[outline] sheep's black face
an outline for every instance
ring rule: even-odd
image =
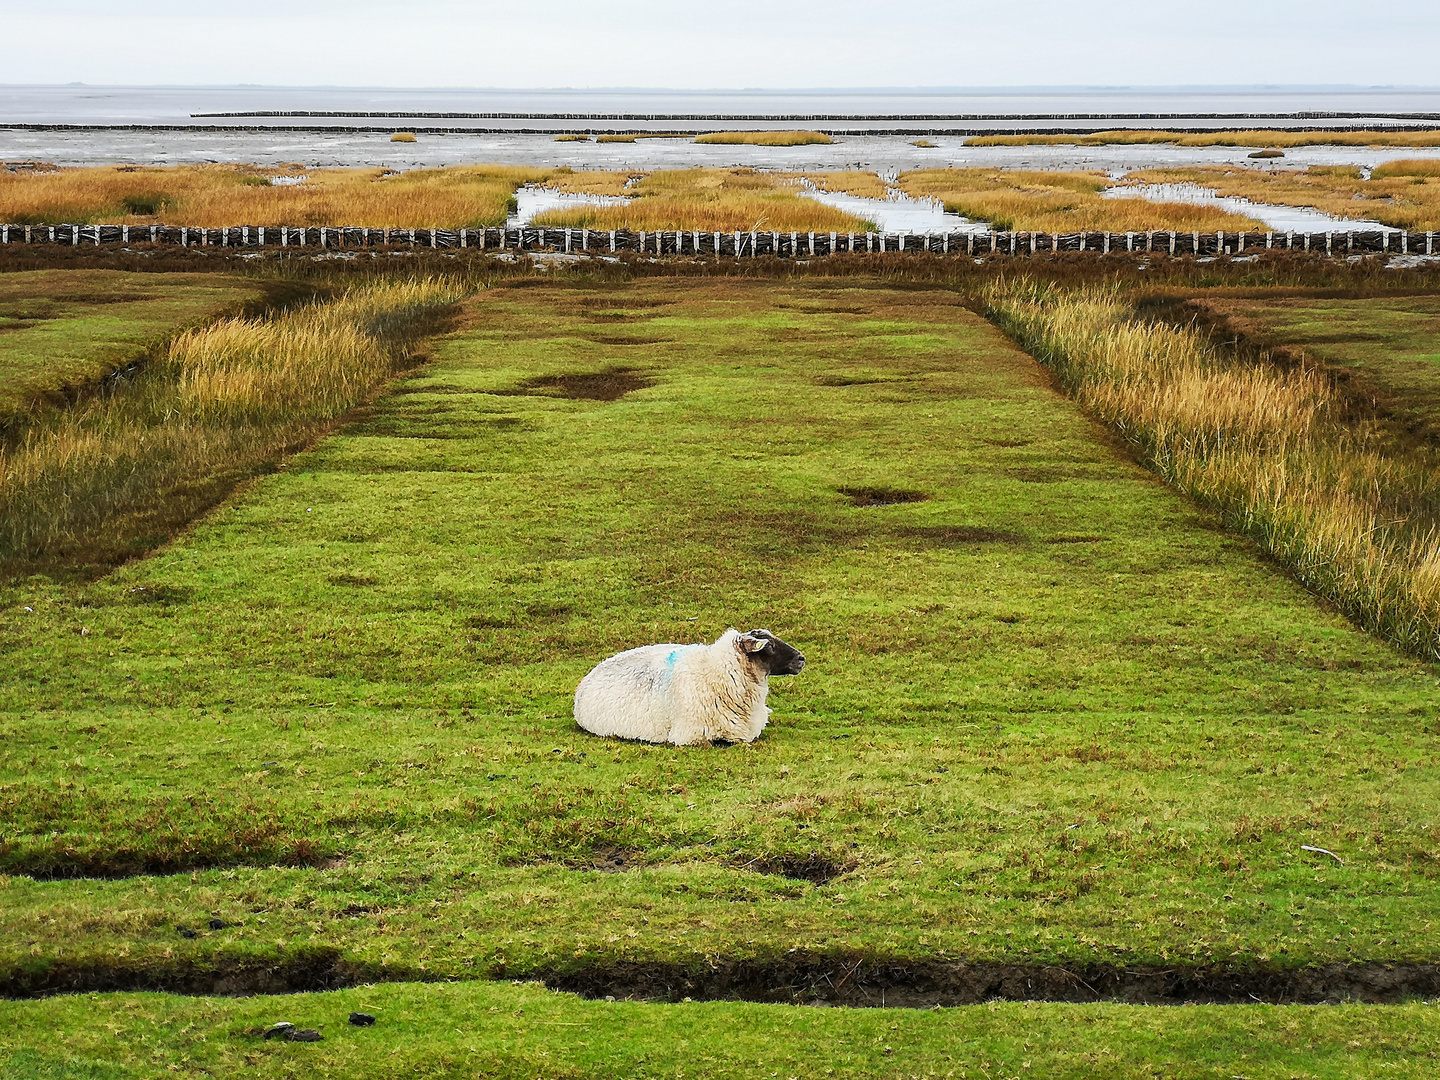
[[[764,629],[756,629],[740,635],[739,645],[748,654],[751,661],[764,668],[768,676],[798,675],[805,666],[805,658],[801,652]]]

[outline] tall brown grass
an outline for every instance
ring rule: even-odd
[[[797,174],[812,183],[822,191],[848,194],[866,198],[887,199],[890,188],[875,171],[853,170]]]
[[[1380,168],[1366,180],[1358,168],[1351,166],[1320,166],[1302,170],[1262,170],[1241,168],[1203,167],[1140,170],[1127,176],[1127,180],[1151,183],[1188,182],[1215,189],[1222,195],[1244,197],[1253,201],[1314,208],[1338,217],[1371,219],[1390,226],[1415,231],[1440,229],[1440,179],[1423,171],[1422,163],[1410,162],[1408,171]]]
[[[1372,180],[1381,180],[1396,177],[1440,177],[1440,159],[1404,159],[1388,162],[1376,167],[1371,174]]]
[[[1257,221],[1212,207],[1173,203],[1158,203],[1136,198],[1102,198],[1099,193],[1112,184],[1103,172],[1074,172],[960,168],[910,171],[899,176],[898,186],[911,196],[940,199],[948,210],[974,220],[991,222],[997,229],[1059,233],[1089,231],[1126,232],[1130,231],[1231,232],[1264,230]]]
[[[508,166],[453,167],[395,172],[387,169],[261,170],[250,166],[67,168],[45,173],[0,173],[0,221],[12,223],[70,222],[87,223],[153,223],[210,227],[237,225],[350,225],[380,228],[475,227],[504,224],[509,199],[520,184],[550,180],[559,170]],[[304,183],[272,185],[273,175],[304,176]]]
[[[1094,145],[1173,144],[1188,146],[1288,147],[1312,145],[1440,147],[1440,131],[1301,131],[1270,129],[1239,130],[1193,133],[1154,130],[1118,129],[1085,135],[1044,135],[1036,134],[998,135],[969,137],[964,141],[966,146]]]
[[[1149,465],[1174,486],[1219,512],[1228,525],[1254,538],[1311,588],[1334,601],[1358,623],[1421,655],[1440,660],[1440,456],[1390,441],[1376,425],[1347,419],[1346,404],[1322,370],[1241,361],[1198,330],[1142,320],[1116,291],[1094,287],[1068,291],[1023,280],[993,285],[986,298],[993,317],[1056,374],[1074,397],[1136,446]]]
[[[363,399],[407,361],[427,314],[459,299],[464,287],[451,281],[424,279],[358,286],[332,302],[311,304],[265,319],[227,319],[183,334],[129,386],[114,388],[31,429],[20,444],[0,450],[0,561],[72,557],[106,562],[156,526],[181,520],[221,496],[234,482],[269,467],[281,455],[302,445]]]
[[[831,137],[823,133],[812,131],[730,131],[708,133],[697,136],[693,141],[700,144],[744,144],[772,146],[828,145],[834,141]]]
[[[731,231],[866,232],[874,227],[868,222],[804,197],[794,179],[784,174],[764,173],[749,169],[694,169],[652,172],[622,190],[632,200],[626,205],[577,207],[549,211],[536,217],[536,225],[598,229]],[[566,184],[590,174],[576,173],[565,179]]]

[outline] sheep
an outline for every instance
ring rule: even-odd
[[[769,676],[799,674],[806,661],[801,653],[763,628],[741,633],[731,627],[712,644],[659,644],[628,650],[602,661],[585,676],[575,692],[574,715],[579,726],[592,734],[674,745],[703,745],[715,742],[751,742],[760,736],[771,711],[765,704]]]

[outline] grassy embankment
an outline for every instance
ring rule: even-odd
[[[1279,148],[1315,145],[1431,147],[1440,146],[1440,131],[1393,131],[1389,130],[1349,131],[1240,130],[1194,133],[1153,130],[1119,129],[1086,135],[1056,135],[1028,134],[977,136],[965,138],[965,146],[1077,145],[1083,146],[1153,144],[1173,144],[1185,146],[1223,146]]]
[[[1353,166],[1318,166],[1303,170],[1261,170],[1215,167],[1173,168],[1136,171],[1126,181],[1149,183],[1193,183],[1218,191],[1221,195],[1245,197],[1254,201],[1311,207],[1336,216],[1368,219],[1411,231],[1432,231],[1440,229],[1440,160],[1399,161],[1375,168],[1368,180]]]
[[[1136,445],[1147,462],[1178,488],[1220,512],[1227,524],[1252,537],[1317,592],[1329,597],[1361,624],[1430,659],[1440,659],[1440,457],[1432,446],[1394,439],[1383,423],[1357,418],[1323,370],[1240,361],[1195,329],[1147,322],[1114,290],[1098,288],[1074,293],[1022,281],[996,287],[988,297],[993,313],[1020,341],[1048,363],[1080,402]]]
[[[57,561],[108,564],[150,548],[201,509],[219,500],[239,481],[270,469],[282,455],[302,446],[409,361],[426,315],[460,295],[453,284],[428,281],[359,286],[334,302],[305,305],[264,318],[231,318],[181,333],[130,378],[99,389],[70,407],[40,414],[0,448],[0,559],[22,565]],[[91,339],[82,358],[57,357],[36,329],[8,344],[19,369],[33,372],[29,382],[66,378],[78,367],[92,371],[107,351]],[[182,278],[171,301],[158,312],[173,316],[213,302],[223,278],[207,289]],[[144,310],[115,313],[124,327],[120,338],[156,331]],[[121,293],[120,276],[91,272],[82,281],[100,277]],[[22,278],[23,286],[63,277],[63,271]],[[161,294],[169,291],[164,281],[141,279]],[[90,328],[82,319],[77,335]]]
[[[258,302],[263,291],[259,282],[218,274],[132,274],[109,271],[50,271],[8,274],[0,278],[0,439],[11,436],[36,410],[62,402],[73,393],[139,361],[181,326],[210,320],[222,312]]]
[[[794,177],[744,168],[724,169],[700,168],[652,172],[633,182],[622,192],[632,200],[626,205],[572,207],[547,211],[534,218],[537,225],[599,229],[728,231],[745,230],[858,233],[875,229],[873,223],[824,205],[802,195]]]
[[[1310,1007],[1220,1006],[1167,1009],[1119,1005],[993,1004],[946,1010],[823,1010],[722,1002],[663,1005],[578,1000],[530,985],[466,983],[454,985],[386,985],[315,995],[216,999],[140,994],[66,996],[38,1002],[0,1002],[0,1067],[16,1078],[201,1078],[243,1076],[257,1080],[351,1077],[378,1080],[463,1076],[500,1080],[531,1080],[535,1077],[742,1080],[760,1076],[983,1080],[1034,1075],[1061,1080],[1197,1080],[1389,1077],[1428,1080],[1440,1060],[1440,1034],[1435,1005]],[[323,1043],[264,1042],[259,1033],[281,1018],[323,1032]],[[346,1016],[357,1009],[379,1017],[373,1028],[351,1027]]]
[[[1433,913],[1440,904],[1434,672],[1355,629],[1125,459],[1001,336],[942,291],[724,281],[494,289],[469,306],[469,329],[443,343],[435,365],[162,553],[93,584],[16,582],[4,593],[0,780],[6,831],[0,933],[7,978],[153,978],[294,960],[320,948],[375,974],[475,977],[592,969],[622,960],[784,959],[792,948],[818,957],[1276,967],[1354,960],[1434,960]],[[569,694],[594,659],[642,641],[711,639],[729,624],[769,625],[811,656],[805,675],[774,687],[775,722],[755,747],[681,750],[595,741],[573,728]],[[825,865],[844,876],[821,885],[783,871]],[[194,874],[44,881],[22,875],[125,875],[190,870]],[[1303,843],[1336,850],[1345,865],[1300,850]]]

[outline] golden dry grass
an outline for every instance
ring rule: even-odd
[[[597,143],[630,143],[645,139],[672,139],[689,138],[689,134],[681,133],[615,133],[611,134],[601,134],[596,137]]]
[[[1440,159],[1402,159],[1380,165],[1371,172],[1372,179],[1385,179],[1395,177],[1440,177]]]
[[[1339,217],[1374,220],[1394,227],[1415,231],[1440,229],[1440,175],[1425,173],[1420,163],[1409,163],[1411,171],[1387,170],[1363,180],[1359,168],[1328,166],[1299,170],[1267,170],[1225,167],[1202,167],[1142,170],[1129,175],[1126,180],[1150,183],[1195,183],[1224,195],[1244,197],[1256,202],[1308,207]]]
[[[1350,131],[1235,130],[1200,133],[1188,133],[1152,130],[1119,129],[1086,135],[1001,135],[969,137],[964,141],[967,146],[1077,145],[1174,144],[1188,146],[1233,146],[1267,148],[1295,147],[1309,145],[1382,146],[1440,146],[1440,131]]]
[[[391,135],[391,143],[415,143],[417,140],[415,135],[410,132],[397,132]]]
[[[1222,230],[1230,232],[1264,230],[1259,222],[1215,208],[1177,203],[1156,203],[1136,198],[1102,198],[1099,193],[1112,184],[1104,172],[1077,172],[955,168],[911,171],[900,175],[897,186],[914,197],[939,199],[948,210],[973,220],[991,222],[997,229],[1057,233],[1088,231],[1136,232],[1158,230],[1207,233]]]
[[[578,207],[552,210],[535,217],[536,225],[598,229],[730,231],[866,232],[874,228],[870,223],[802,196],[795,179],[784,174],[764,173],[749,169],[697,169],[651,172],[623,191],[632,198],[628,205]],[[591,175],[577,172],[564,183]]]
[[[876,172],[859,170],[836,171],[797,174],[812,183],[822,191],[841,193],[882,200],[887,198],[889,188]]]
[[[301,444],[366,397],[403,362],[410,341],[406,334],[422,314],[458,300],[465,287],[454,281],[422,280],[383,283],[356,288],[332,303],[310,305],[266,319],[230,319],[182,334],[133,384],[79,405],[30,430],[21,444],[0,451],[0,559],[53,556],[95,545],[98,532],[126,532],[125,521],[178,515],[180,520],[223,488]]]
[[[64,169],[43,173],[0,173],[0,220],[13,223],[69,222],[148,223],[214,227],[238,225],[345,225],[394,228],[469,227],[503,224],[512,192],[522,183],[547,181],[557,170],[507,166],[470,166],[397,172],[379,168],[309,170],[303,183],[280,186],[270,184],[272,175],[303,175],[296,167],[263,170],[246,166],[122,167]]]
[[[1116,292],[1099,288],[1070,292],[1025,281],[994,286],[986,299],[996,319],[1051,368],[1079,401],[1136,445],[1153,468],[1181,490],[1220,511],[1229,524],[1253,537],[1311,587],[1332,599],[1363,625],[1422,655],[1440,660],[1440,460],[1428,449],[1391,445],[1374,426],[1345,421],[1343,405],[1329,379],[1316,370],[1239,362],[1196,330],[1140,320]]]
[[[811,131],[731,131],[707,133],[697,136],[694,141],[701,144],[743,144],[769,146],[825,145],[834,142],[831,137],[823,133]]]

